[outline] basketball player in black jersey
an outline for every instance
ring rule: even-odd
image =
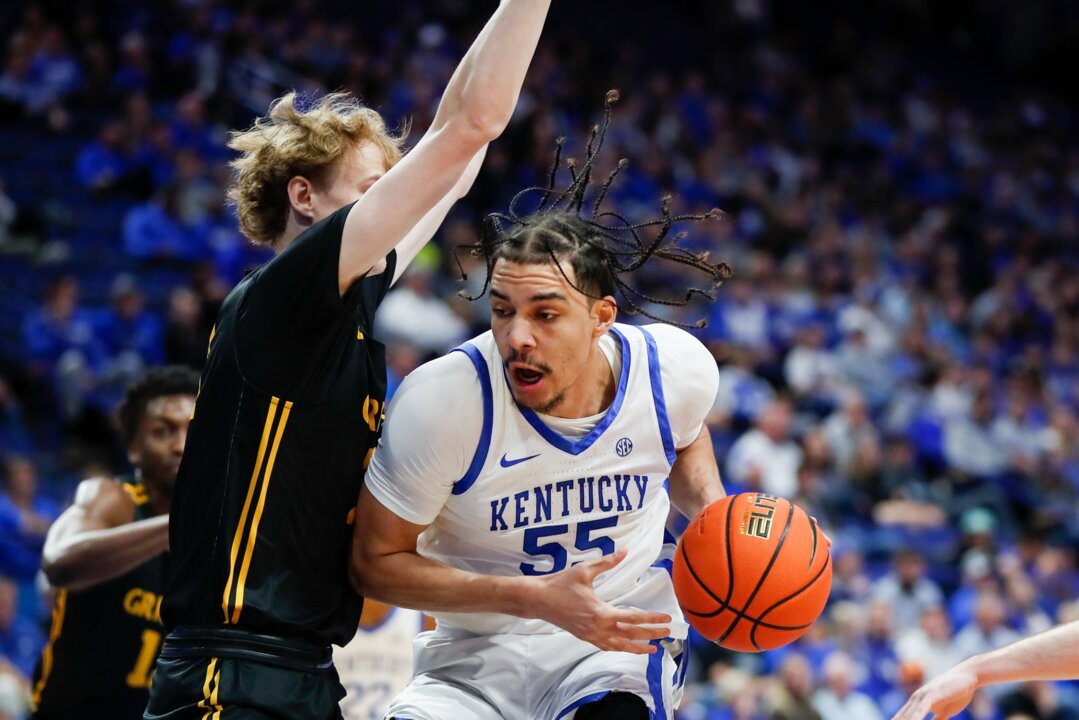
[[[147,700],[153,666],[164,634],[158,612],[164,585],[169,506],[197,390],[198,376],[186,367],[154,368],[127,391],[119,412],[121,425],[135,477],[119,481],[102,478],[87,479],[78,486],[75,502],[50,528],[43,553],[43,571],[57,590],[48,642],[36,669],[32,694],[33,716],[36,720],[140,719]]]
[[[234,133],[230,146],[240,153],[230,194],[246,236],[272,246],[278,255],[242,281],[224,302],[214,330],[174,499],[170,531],[171,566],[162,615],[167,630],[145,717],[151,720],[190,718],[339,718],[343,689],[332,666],[330,644],[344,645],[355,634],[363,600],[349,585],[347,571],[355,503],[382,421],[386,382],[384,348],[370,335],[375,311],[393,281],[431,236],[455,200],[470,188],[486,147],[508,124],[551,0],[503,0],[449,81],[430,129],[405,157],[377,114],[339,93],[312,104],[288,94],[248,131]]]

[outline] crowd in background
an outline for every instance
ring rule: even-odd
[[[682,245],[725,260],[735,271],[712,304],[643,304],[646,311],[696,328],[721,367],[721,388],[709,421],[727,491],[762,490],[793,499],[817,518],[833,540],[834,590],[824,616],[802,641],[776,652],[741,656],[698,641],[682,716],[690,720],[873,720],[896,711],[912,690],[958,660],[1079,615],[1079,155],[1074,87],[1056,79],[1079,48],[1079,11],[1072,3],[928,2],[804,5],[787,0],[647,2],[557,2],[511,128],[491,149],[476,186],[383,304],[376,333],[389,345],[390,382],[486,327],[486,305],[458,295],[480,289],[484,270],[454,248],[475,241],[483,213],[504,209],[517,190],[543,183],[559,135],[577,158],[609,87],[621,89],[597,178],[628,158],[605,206],[629,218],[655,218],[667,192],[677,213],[722,208],[723,220],[690,226]],[[124,452],[109,421],[121,391],[147,366],[171,361],[200,367],[217,307],[233,283],[268,255],[243,241],[222,198],[228,176],[227,128],[245,126],[284,90],[350,89],[417,139],[431,120],[438,94],[489,9],[457,0],[369,3],[184,0],[150,4],[118,1],[90,3],[7,3],[1,11],[0,130],[0,446],[4,467],[0,509],[0,717],[21,718],[20,699],[42,644],[47,592],[37,574],[44,535],[82,476],[124,471]],[[1079,684],[1003,686],[980,695],[965,718],[1079,719]],[[700,279],[657,263],[628,281],[651,296],[677,300]]]

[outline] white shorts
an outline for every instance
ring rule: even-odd
[[[688,653],[684,639],[659,640],[660,650],[650,655],[602,651],[564,631],[551,634],[477,636],[455,628],[422,633],[413,641],[415,670],[412,682],[392,703],[387,717],[402,720],[570,720],[578,707],[616,691],[632,693],[644,699],[653,720],[671,720],[681,697]]]

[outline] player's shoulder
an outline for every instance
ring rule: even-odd
[[[691,387],[696,386],[704,392],[714,384],[718,384],[718,365],[710,350],[695,336],[682,328],[662,323],[657,323],[644,326],[644,330],[654,338],[660,367],[666,384],[673,383],[682,383]]]
[[[664,349],[668,346],[675,346],[681,348],[698,348],[703,351],[708,351],[698,338],[682,328],[664,323],[651,323],[641,327],[655,339],[658,348]]]
[[[470,398],[475,397],[476,408],[481,408],[482,388],[475,364],[465,351],[452,351],[416,368],[404,378],[388,404],[388,411],[400,413],[407,407],[409,414],[418,418],[441,418],[448,409],[457,412],[468,409]]]
[[[118,481],[110,477],[99,476],[86,479],[80,482],[76,489],[73,507],[102,519],[110,526],[120,525],[131,521],[136,506],[146,502],[145,490],[142,486]]]
[[[654,323],[642,327],[654,340],[661,364],[667,362],[676,361],[680,364],[690,363],[699,364],[703,367],[715,366],[715,360],[708,348],[695,336],[684,329],[664,323]]]

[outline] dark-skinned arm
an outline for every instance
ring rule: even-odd
[[[76,590],[86,589],[121,576],[162,553],[168,549],[168,515],[133,522],[135,504],[118,483],[102,478],[84,480],[78,487],[74,504],[61,515],[49,530],[42,555],[42,569],[52,586]]]

